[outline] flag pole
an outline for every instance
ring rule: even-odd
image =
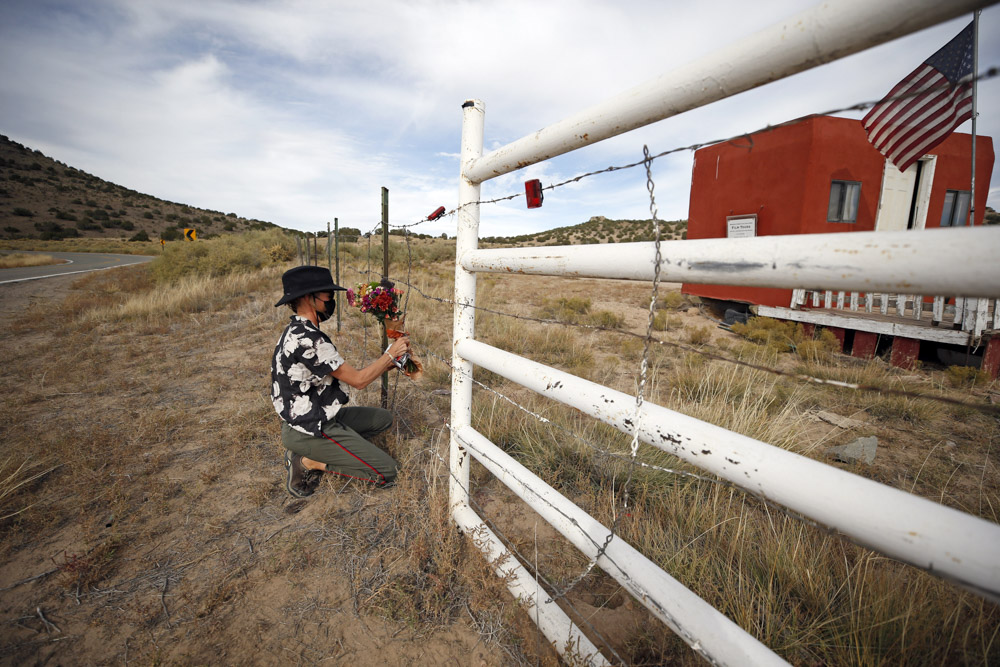
[[[972,97],[971,160],[970,199],[970,226],[975,226],[976,194],[975,188],[976,166],[976,140],[977,106],[978,48],[978,37],[980,10],[975,10],[973,18],[973,68]]]

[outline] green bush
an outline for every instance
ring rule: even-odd
[[[22,207],[17,207],[12,210],[13,215],[17,216],[26,217],[33,217],[34,213],[30,210]]]
[[[151,240],[145,230],[141,230],[135,234],[131,237],[130,237],[129,241],[134,241],[147,242]]]
[[[183,232],[179,229],[175,227],[166,227],[160,234],[160,238],[165,241],[175,241],[179,240],[183,238]]]

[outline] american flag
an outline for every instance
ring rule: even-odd
[[[900,82],[864,118],[862,122],[872,145],[903,171],[946,138],[958,126],[972,116],[973,22]]]

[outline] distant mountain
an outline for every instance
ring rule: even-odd
[[[197,208],[156,198],[101,179],[51,158],[0,135],[0,238],[65,238],[69,237],[130,238],[143,232],[150,238],[181,239],[184,228],[196,228],[199,238],[273,227],[273,223],[240,217],[236,214]]]
[[[507,237],[485,237],[480,239],[481,245],[487,246],[566,245],[649,241],[655,240],[655,232],[652,219],[646,220],[619,220],[609,219],[603,216],[594,216],[589,221],[572,226],[556,228],[532,234]],[[687,220],[675,221],[660,221],[661,240],[686,239]]]

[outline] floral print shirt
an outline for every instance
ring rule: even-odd
[[[272,361],[272,402],[278,415],[293,428],[304,433],[321,437],[323,424],[333,419],[340,407],[348,403],[347,387],[330,374],[345,362],[329,337],[307,318],[294,315],[277,343]]]

